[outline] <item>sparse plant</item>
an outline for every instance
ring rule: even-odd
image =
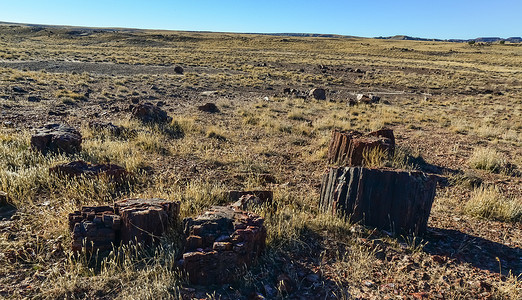
[[[517,222],[522,220],[522,201],[519,199],[507,199],[496,189],[490,186],[486,186],[475,189],[464,208],[464,212],[472,216],[490,219],[505,221]]]

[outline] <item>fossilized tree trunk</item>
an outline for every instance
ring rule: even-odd
[[[320,205],[323,210],[330,211],[349,217],[352,222],[361,222],[366,225],[373,226],[383,230],[389,230],[396,234],[405,233],[421,234],[425,232],[435,194],[436,178],[418,171],[400,171],[388,169],[372,169],[360,167],[340,167],[338,168],[329,168],[323,179],[321,188]]]
[[[393,132],[391,129],[382,129],[365,135],[356,131],[347,131],[333,130],[328,152],[328,161],[330,164],[354,166],[362,166],[364,161],[364,155],[365,151],[370,151],[377,149],[387,153],[388,156],[393,156],[395,148],[395,140]]]

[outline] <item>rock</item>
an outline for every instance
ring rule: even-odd
[[[324,89],[320,88],[315,88],[309,91],[309,97],[312,97],[317,100],[326,100],[326,92]]]
[[[42,100],[40,96],[29,96],[27,99],[27,101],[32,102],[40,102]]]
[[[213,96],[218,94],[218,91],[203,91],[205,92],[201,92],[200,95],[203,96]]]
[[[57,165],[49,169],[49,173],[61,176],[77,177],[78,176],[93,177],[103,175],[108,177],[118,182],[122,182],[124,179],[128,178],[129,174],[124,168],[117,165],[111,164],[90,164],[84,161],[74,161],[69,163]]]
[[[104,122],[93,120],[95,121],[91,121],[88,123],[88,127],[93,130],[100,131],[104,130],[115,136],[119,136],[123,133],[125,129],[124,127],[115,125],[110,122]]]
[[[172,121],[172,117],[168,116],[166,112],[160,108],[151,103],[147,102],[146,103],[140,104],[132,108],[132,113],[133,117],[145,123],[168,123]]]
[[[21,87],[15,86],[16,87],[12,87],[12,91],[15,93],[23,94],[28,93],[26,90]]]
[[[357,94],[357,101],[358,103],[369,104],[376,103],[380,101],[380,97],[373,95]]]
[[[72,127],[60,124],[47,124],[42,127],[37,129],[35,134],[31,138],[31,147],[43,153],[54,152],[64,152],[68,154],[72,154],[81,151],[81,146],[82,138],[80,133]]]
[[[178,217],[179,213],[179,202],[169,201],[162,199],[126,199],[115,203],[114,206],[82,207],[82,209],[69,214],[69,228],[72,233],[72,240],[71,249],[76,252],[80,252],[85,245],[86,250],[93,253],[97,251],[103,252],[112,250],[114,244],[117,246],[121,243],[126,243],[136,242],[145,246],[149,246],[158,241],[159,238]]]
[[[178,74],[182,74],[184,73],[184,69],[180,66],[176,66],[174,69],[174,72]]]
[[[261,203],[267,203],[271,204],[273,200],[273,193],[274,192],[270,191],[254,190],[256,191],[229,191],[229,200],[232,204],[238,201],[244,196],[254,196],[258,198]]]
[[[8,205],[9,200],[8,195],[6,192],[0,191],[0,206],[4,206]]]
[[[229,207],[217,206],[212,208],[196,218],[188,218],[183,221],[184,232],[186,237],[185,248],[181,265],[188,274],[190,283],[205,285],[230,283],[241,275],[245,265],[248,266],[256,260],[265,248],[267,232],[263,224],[264,219],[255,214],[246,212]]]
[[[255,207],[259,207],[263,204],[262,200],[254,195],[248,194],[250,195],[245,195],[241,196],[239,200],[233,203],[232,206],[242,210],[250,210],[254,208]]]
[[[217,106],[213,103],[206,103],[206,104],[199,106],[198,105],[198,110],[211,113],[215,113],[220,111]]]

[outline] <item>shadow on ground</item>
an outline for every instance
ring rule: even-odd
[[[522,273],[522,252],[520,248],[514,248],[479,237],[473,236],[456,230],[436,228],[429,228],[425,239],[430,242],[424,247],[424,251],[432,255],[444,256],[462,262],[468,263],[477,268],[497,273],[499,273],[501,267],[502,274],[507,275],[510,271],[516,276]]]

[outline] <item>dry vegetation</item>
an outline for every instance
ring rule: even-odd
[[[269,298],[302,298],[380,299],[428,297],[450,299],[520,299],[522,295],[522,220],[522,46],[515,44],[475,45],[435,42],[261,36],[253,35],[172,32],[84,30],[10,26],[0,26],[0,190],[8,193],[16,214],[0,209],[0,297],[16,298],[160,299],[190,297],[224,299],[247,298],[259,292]],[[173,230],[156,249],[121,247],[106,257],[75,256],[67,249],[70,242],[66,215],[84,205],[107,203],[126,197],[151,196],[182,201],[181,217],[193,216],[211,205],[226,203],[227,189],[274,189],[276,209],[262,208],[257,211],[266,218],[268,248],[260,261],[235,284],[210,287],[192,287],[174,265],[180,249],[179,231]],[[385,234],[318,211],[320,177],[326,166],[325,157],[332,128],[371,130],[385,126],[393,128],[400,148],[393,159],[385,162],[383,153],[365,153],[368,165],[420,169],[447,178],[440,183],[426,237],[391,238]],[[37,154],[29,148],[31,129],[49,121],[60,121],[79,127],[84,138],[82,152],[74,156]],[[120,164],[133,173],[133,181],[118,185],[103,179],[60,179],[48,174],[49,166],[78,159]],[[174,122],[166,126],[149,126],[130,120],[128,108],[132,101],[162,102]],[[307,91],[312,87],[326,87],[329,101],[301,99],[282,93],[286,87]],[[128,129],[121,137],[107,131],[89,129],[85,124],[92,119],[110,121]],[[373,92],[386,100],[374,105],[347,106],[347,100],[359,92]],[[206,102],[216,102],[221,112],[212,115],[197,111],[196,106]],[[291,278],[292,287],[284,287],[276,281],[282,273]],[[184,76],[171,71],[176,64],[184,67]],[[268,173],[277,183],[266,180]],[[30,96],[38,97],[38,101],[28,101]]]

